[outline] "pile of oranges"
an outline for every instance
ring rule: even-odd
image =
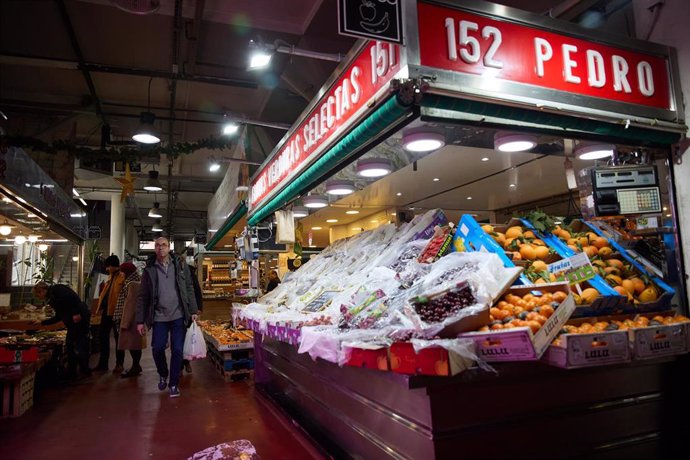
[[[506,252],[513,261],[525,261],[525,274],[530,280],[536,284],[540,284],[557,281],[554,275],[549,274],[546,259],[556,259],[551,261],[560,259],[542,240],[538,238],[533,231],[521,226],[512,226],[506,229],[505,233],[498,231],[491,225],[482,225],[482,229],[492,237]]]
[[[554,292],[546,292],[539,296],[530,293],[520,296],[510,293],[502,297],[495,306],[490,309],[490,324],[479,329],[479,332],[506,330],[518,327],[529,327],[533,333],[537,332],[554,312],[557,307],[567,298],[568,294],[563,291],[558,291]]]
[[[651,280],[637,271],[634,266],[626,261],[619,260],[607,240],[592,232],[583,232],[577,233],[571,232],[558,226],[552,233],[567,244],[569,248],[575,252],[583,252],[587,254],[596,271],[622,296],[626,297],[630,303],[648,303],[656,301],[659,296],[659,292]],[[586,304],[591,303],[600,295],[596,290],[592,289],[585,294],[575,297],[576,304]]]
[[[584,322],[578,326],[566,324],[559,332],[559,336],[553,341],[553,345],[558,346],[563,346],[560,336],[563,334],[587,334],[614,331],[624,331],[641,328],[668,325],[686,322],[690,322],[690,318],[677,314],[670,316],[671,315],[664,316],[658,315],[651,318],[639,315],[633,318],[622,320],[600,321]]]

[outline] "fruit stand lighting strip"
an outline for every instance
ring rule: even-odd
[[[206,250],[211,250],[240,219],[247,214],[248,209],[245,200],[241,201],[222,226],[214,235],[207,245],[205,246]]]
[[[248,220],[248,225],[255,226],[274,212],[282,208],[293,199],[309,190],[339,164],[351,157],[354,153],[371,140],[380,136],[382,132],[388,129],[404,116],[412,112],[412,108],[399,101],[397,97],[392,97],[373,113],[364,120],[334,146],[318,159],[298,177],[272,199],[254,213]]]

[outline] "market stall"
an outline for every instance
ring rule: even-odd
[[[588,458],[665,457],[687,422],[677,422],[688,404],[676,403],[688,360],[688,313],[671,167],[674,147],[684,131],[674,50],[648,43],[598,36],[569,24],[482,2],[411,2],[406,2],[406,47],[375,42],[359,43],[251,181],[248,224],[259,225],[275,211],[302,205],[319,209],[301,221],[317,233],[327,221],[332,244],[272,292],[237,313],[237,319],[255,331],[255,378],[258,385],[337,455],[370,458],[547,458],[584,455]],[[353,186],[345,197],[326,195]]]
[[[61,187],[36,164],[26,152],[19,148],[9,147],[0,152],[0,232],[3,240],[0,245],[0,374],[3,397],[2,416],[19,416],[32,405],[35,374],[48,363],[54,372],[58,372],[64,363],[64,331],[57,331],[62,325],[41,326],[35,323],[52,315],[41,305],[35,305],[31,289],[39,281],[68,284],[77,292],[81,291],[84,284],[83,270],[84,238],[87,228],[86,214]]]

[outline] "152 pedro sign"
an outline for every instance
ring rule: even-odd
[[[402,0],[338,0],[338,14],[339,34],[385,41],[402,44],[403,40],[402,29]]]

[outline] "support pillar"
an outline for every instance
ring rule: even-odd
[[[119,259],[124,261],[125,226],[125,212],[124,203],[120,201],[120,193],[111,195],[110,235],[110,249],[109,253],[118,256]]]

